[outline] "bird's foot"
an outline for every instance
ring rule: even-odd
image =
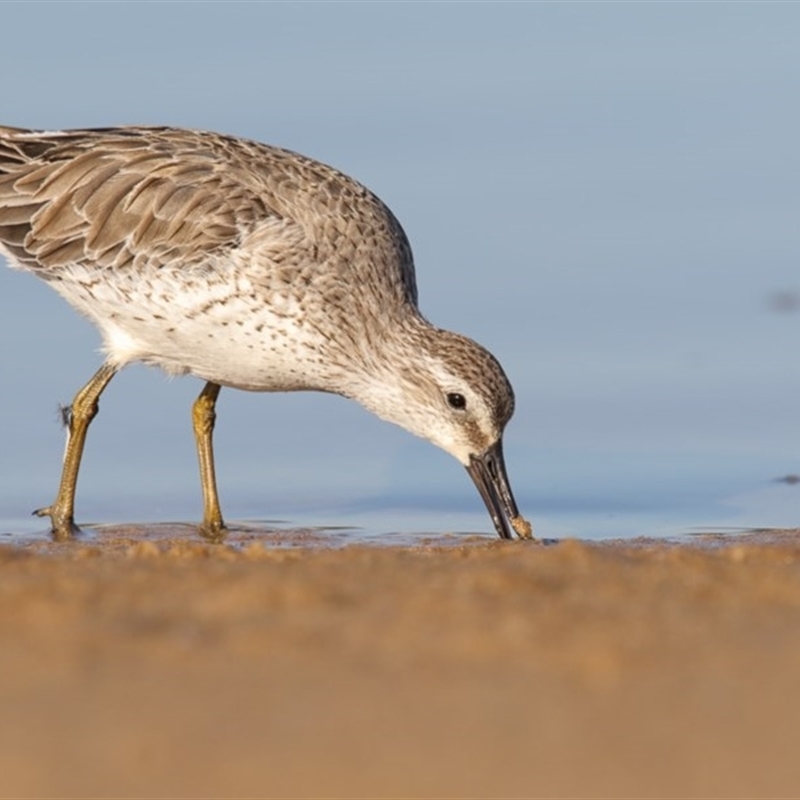
[[[36,509],[32,514],[41,517],[49,517],[51,521],[51,535],[55,541],[68,541],[77,537],[81,532],[80,528],[75,524],[73,514],[68,512],[66,513],[58,509],[57,505]]]
[[[206,520],[198,526],[198,531],[202,538],[211,543],[217,544],[224,542],[227,537],[228,531],[221,519],[210,521]]]

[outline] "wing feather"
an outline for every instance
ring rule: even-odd
[[[55,270],[87,260],[98,266],[120,267],[133,262],[157,267],[174,258],[187,265],[208,259],[213,253],[237,247],[256,227],[282,216],[268,206],[262,193],[243,179],[242,171],[220,154],[192,147],[192,142],[163,142],[155,129],[74,132],[52,134],[0,129],[0,244],[16,260],[33,269]],[[266,226],[280,234],[286,226]]]
[[[294,268],[328,262],[328,276],[337,273],[355,286],[374,280],[376,265],[386,271],[388,287],[402,302],[416,307],[417,295],[411,250],[402,228],[386,206],[363,186],[331,168],[290,151],[223,135],[178,129],[129,127],[47,133],[0,126],[0,251],[20,267],[38,272],[45,278],[57,278],[78,264],[95,271],[110,268],[158,269],[168,263],[187,270],[197,265],[224,268],[226,257],[248,258],[254,278],[269,283],[279,274],[291,282]],[[369,259],[353,257],[358,249],[369,248]]]

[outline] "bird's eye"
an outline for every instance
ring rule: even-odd
[[[462,394],[458,393],[448,393],[446,397],[448,403],[451,408],[460,410],[466,408],[466,399]]]

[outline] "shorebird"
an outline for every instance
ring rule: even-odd
[[[531,525],[520,515],[506,474],[501,437],[514,409],[513,390],[497,359],[473,340],[430,324],[419,312],[412,254],[406,235],[391,211],[368,189],[335,169],[291,151],[215,133],[164,127],[125,127],[47,132],[0,126],[0,251],[14,267],[36,274],[97,326],[103,339],[104,363],[76,395],[66,414],[67,440],[60,483],[54,503],[33,513],[50,518],[54,539],[69,539],[79,531],[74,520],[75,491],[87,430],[98,409],[99,397],[115,373],[132,361],[158,366],[173,375],[191,374],[206,382],[192,408],[204,506],[200,534],[218,541],[226,531],[217,494],[212,441],[216,401],[222,386],[254,391],[316,390],[343,395],[449,452],[468,469],[501,538],[532,538]]]

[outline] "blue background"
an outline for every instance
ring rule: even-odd
[[[610,536],[667,533],[707,526],[800,524],[800,488],[774,480],[800,471],[800,223],[800,56],[800,5],[788,3],[7,3],[0,4],[0,120],[7,125],[52,129],[138,123],[213,129],[285,146],[331,164],[370,186],[398,215],[414,247],[423,312],[437,324],[466,333],[496,352],[516,386],[517,412],[506,435],[507,462],[518,500],[542,535]],[[449,456],[374,418],[349,401],[323,395],[258,395],[224,390],[218,408],[218,469],[223,508],[229,518],[280,518],[292,524],[353,524],[376,530],[491,530],[490,522],[467,475]],[[2,268],[0,283],[0,531],[41,530],[44,522],[25,516],[55,494],[63,444],[57,413],[100,363],[96,331],[34,277]],[[201,514],[189,409],[201,383],[134,365],[111,383],[89,437],[77,504],[78,520],[193,520]]]

